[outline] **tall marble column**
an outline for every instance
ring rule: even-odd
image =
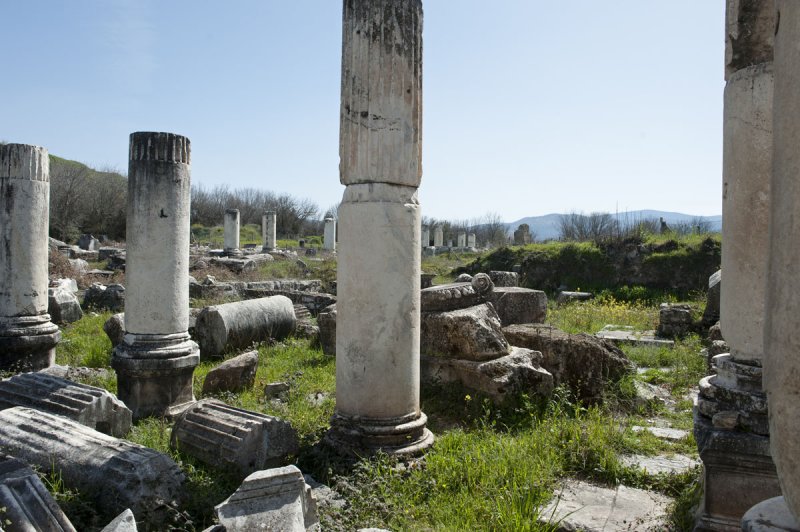
[[[443,232],[443,230],[441,226],[437,226],[434,230],[434,247],[442,247],[444,243]]]
[[[426,428],[427,417],[421,412],[419,395],[420,289],[420,239],[421,215],[417,192],[421,177],[422,61],[422,0],[344,0],[340,144],[340,180],[346,187],[339,211],[340,234],[338,268],[336,409],[326,441],[344,453],[380,451],[399,454],[420,452],[433,443],[433,436]]]
[[[467,236],[465,232],[459,232],[457,236],[457,247],[462,248],[466,247],[466,242]]]
[[[421,241],[422,248],[425,248],[430,246],[430,234],[429,227],[427,226],[422,226]]]
[[[774,126],[773,148],[772,211],[769,242],[769,268],[767,276],[767,312],[764,333],[766,352],[764,364],[765,387],[768,395],[771,449],[779,477],[784,500],[795,520],[794,530],[800,522],[800,439],[797,434],[800,423],[800,340],[798,333],[800,317],[800,229],[797,218],[800,211],[800,72],[800,4],[795,0],[777,0],[775,48]]]
[[[262,218],[262,251],[266,252],[274,250],[276,247],[276,213],[271,211],[269,212],[265,212]]]
[[[49,178],[49,159],[47,150],[41,147],[21,144],[0,144],[0,369],[6,371],[28,371],[46,368],[54,363],[55,347],[62,337],[58,326],[52,323],[48,312],[48,272]]]
[[[199,361],[199,348],[188,335],[189,314],[188,272],[190,223],[190,141],[185,137],[169,133],[138,132],[131,134],[128,183],[125,331],[124,340],[113,351],[112,364],[118,377],[118,395],[132,411],[135,419],[151,416],[172,416],[194,401],[192,386],[193,372]]]
[[[336,249],[336,220],[332,218],[326,218],[324,222],[323,248],[332,251]]]
[[[475,248],[476,246],[476,234],[474,233],[469,233],[467,239],[467,247],[471,248]]]
[[[240,256],[242,253],[240,249],[240,213],[238,209],[226,209],[224,214],[223,235],[223,251],[226,256]]]
[[[730,353],[714,357],[718,374],[702,379],[695,417],[695,435],[704,468],[704,493],[698,530],[739,530],[741,516],[755,503],[778,494],[778,482],[770,453],[766,395],[762,387],[763,321],[765,310],[765,290],[770,202],[770,183],[772,171],[773,79],[772,56],[774,21],[772,0],[728,0],[726,14],[727,35],[723,135],[723,235],[722,268],[726,280],[722,284],[720,317],[722,333],[730,348]]]

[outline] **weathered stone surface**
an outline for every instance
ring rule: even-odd
[[[255,270],[257,266],[257,263],[249,257],[244,258],[240,258],[233,256],[228,257],[214,257],[209,260],[210,264],[217,266],[224,267],[236,273],[247,273]]]
[[[295,328],[296,322],[292,300],[284,296],[268,297],[207,307],[198,315],[195,327],[195,333],[202,357],[218,357],[227,349],[245,348],[256,342],[272,339],[283,339],[292,333]]]
[[[694,433],[703,467],[703,479],[704,491],[700,514],[696,525],[699,530],[738,530],[741,518],[745,511],[762,500],[781,495],[781,491],[770,452],[770,439],[764,436],[737,430],[718,429],[713,426],[711,420],[695,411],[694,420]]]
[[[48,288],[48,313],[50,314],[52,322],[60,324],[72,323],[82,318],[83,314],[79,301],[73,292],[62,288]]]
[[[787,505],[783,496],[765,500],[754,506],[746,512],[742,519],[742,532],[797,532],[800,528],[800,523],[792,514]]]
[[[126,435],[130,429],[132,420],[131,411],[111,393],[106,390],[73,382],[40,372],[20,374],[0,381],[0,410],[20,406],[32,408],[69,418],[77,422],[104,433],[119,437]]]
[[[138,532],[138,530],[135,517],[133,513],[130,509],[126,509],[105,527],[100,532]]]
[[[732,74],[740,70],[752,66],[773,61],[773,52],[775,29],[775,21],[774,6],[771,2],[760,0],[727,0],[726,5],[726,31],[725,66],[726,80]]]
[[[82,275],[87,273],[89,270],[89,265],[87,261],[83,259],[69,259],[70,264],[74,274],[78,274]]]
[[[471,283],[473,278],[473,276],[467,273],[462,273],[458,275],[454,281],[454,283]]]
[[[299,446],[297,433],[288,422],[271,416],[232,407],[216,400],[205,399],[197,402],[178,417],[172,430],[171,446],[217,468],[229,471],[233,468],[242,478],[256,471],[285,464],[290,457],[298,452]]]
[[[668,529],[668,517],[667,513],[670,499],[657,493],[628,487],[621,485],[616,488],[607,488],[595,486],[582,481],[568,481],[561,489],[557,491],[554,498],[541,512],[540,522],[557,523],[559,532],[604,532],[658,530]]]
[[[0,455],[0,506],[2,510],[2,528],[8,532],[75,532],[75,529],[35,472],[23,462],[6,455]]]
[[[545,323],[547,315],[547,295],[542,291],[516,287],[499,286],[494,289],[488,298],[494,307],[500,319],[503,326],[528,323]]]
[[[514,232],[514,245],[525,245],[531,243],[531,235],[530,228],[528,224],[521,224]]]
[[[243,532],[255,530],[270,530],[286,532],[304,532],[308,530],[317,530],[319,525],[316,503],[299,469],[295,465],[255,472],[247,477],[239,488],[228,499],[214,508],[220,524],[224,526],[228,532]]]
[[[426,356],[422,356],[422,379],[432,383],[440,383],[460,382],[464,387],[487,395],[496,403],[501,403],[507,398],[523,393],[531,395],[548,396],[553,392],[553,376],[540,366],[541,354],[524,348],[511,348],[511,353],[489,361],[478,361]]]
[[[48,256],[49,250],[47,233],[49,216],[49,157],[46,148],[22,144],[0,144],[0,257],[0,369],[14,371],[36,370],[50,366],[54,363],[55,347],[62,335],[48,314]]]
[[[669,474],[681,474],[701,465],[700,461],[684,455],[678,454],[667,456],[626,455],[619,458],[622,464],[629,467],[644,470],[648,475]]]
[[[583,401],[596,401],[601,399],[606,383],[616,381],[626,374],[633,371],[633,365],[619,348],[610,343],[586,334],[569,334],[548,325],[527,324],[504,327],[503,333],[510,344],[542,352],[542,366],[553,375],[555,385],[565,384]]]
[[[208,372],[203,385],[202,392],[205,395],[222,392],[238,392],[252,387],[254,383],[258,366],[259,358],[257,351],[250,351],[224,361],[219,365]]]
[[[273,211],[268,211],[263,214],[262,219],[262,251],[267,252],[275,250],[277,246],[276,230],[277,222],[277,213]]]
[[[690,333],[693,328],[692,309],[691,305],[662,303],[659,310],[659,323],[656,332],[657,337],[670,338],[678,338],[683,337]]]
[[[91,500],[97,510],[110,519],[129,507],[140,520],[156,527],[162,524],[168,510],[165,505],[173,501],[180,503],[184,494],[183,485],[185,476],[171,458],[154,450],[106,435],[63,417],[22,407],[0,411],[0,449],[44,471],[59,471],[66,486],[75,488]]]
[[[673,441],[679,441],[685,439],[689,434],[687,430],[676,429],[668,427],[650,426],[645,427],[639,426],[634,426],[630,428],[635,432],[648,432],[661,439]]]
[[[106,286],[99,283],[94,283],[85,291],[84,298],[84,307],[100,310],[109,310],[115,312],[120,312],[124,311],[125,303],[125,289],[123,285],[119,284],[114,284]]]
[[[658,338],[654,330],[638,331],[630,326],[621,326],[609,324],[595,334],[597,338],[608,341],[616,345],[622,345],[624,344],[631,345],[657,347],[674,347],[675,343],[673,340]]]
[[[720,306],[722,275],[722,271],[720,269],[709,277],[708,288],[706,299],[706,306],[701,321],[702,327],[709,328],[720,320]]]
[[[488,275],[479,273],[468,283],[456,283],[433,286],[421,291],[421,303],[423,312],[439,312],[466,308],[484,303],[494,289],[494,285]]]
[[[430,356],[437,356],[478,361],[489,360],[508,355],[510,346],[504,337],[499,317],[491,305],[485,303],[462,309],[443,312],[423,312],[421,318],[421,332],[420,353]]]
[[[336,249],[336,220],[332,218],[325,218],[324,223],[323,248],[327,250],[332,251]]]
[[[240,213],[238,209],[226,209],[224,215],[224,221],[223,226],[224,230],[223,239],[223,247],[225,255],[234,256],[241,255],[240,244]]]
[[[587,292],[567,291],[562,291],[557,294],[556,303],[559,304],[564,304],[577,301],[585,301],[593,298],[595,296],[592,294]]]
[[[98,251],[100,247],[100,242],[93,235],[87,234],[82,234],[78,240],[78,248],[89,251]]]
[[[322,350],[325,355],[335,357],[336,353],[336,321],[337,313],[335,305],[331,305],[322,310],[317,317],[317,322],[319,327],[320,333],[319,339]]]
[[[766,292],[764,339],[764,382],[769,404],[771,450],[779,476],[785,502],[794,516],[800,519],[800,439],[797,434],[800,421],[800,341],[797,328],[800,312],[800,251],[795,244],[800,236],[796,222],[800,197],[798,186],[798,169],[797,146],[800,139],[800,101],[797,90],[800,79],[800,51],[797,44],[800,39],[800,4],[793,1],[777,0],[776,7],[774,102],[773,170],[771,182],[771,219],[769,227],[769,256]],[[735,346],[723,325],[723,331],[729,344]]]
[[[318,279],[278,279],[274,280],[248,282],[246,288],[252,290],[293,291],[298,292],[322,292],[322,281]]]
[[[433,284],[433,280],[436,276],[436,274],[426,273],[422,272],[421,275],[421,289],[430,288]],[[471,275],[470,278],[471,281]]]
[[[236,287],[233,283],[221,282],[217,282],[215,278],[209,275],[199,283],[195,282],[189,282],[189,295],[191,298],[204,299],[230,297],[235,297],[239,295]]]
[[[78,291],[78,287],[76,279],[66,278],[61,278],[50,282],[50,287],[55,288],[63,289],[73,293],[73,294]]]
[[[314,316],[328,306],[336,303],[336,297],[327,293],[302,290],[292,290],[260,288],[247,288],[243,290],[245,298],[261,298],[277,296],[283,296],[288,298],[296,305],[304,305]]]
[[[519,273],[508,271],[489,271],[488,274],[495,287],[519,287]]]
[[[103,329],[110,340],[113,348],[115,347],[123,341],[125,333],[124,313],[118,313],[111,316],[103,325]]]

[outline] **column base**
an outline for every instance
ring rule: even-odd
[[[434,435],[426,428],[427,416],[423,413],[416,415],[384,419],[371,419],[334,414],[331,420],[331,427],[324,439],[325,443],[338,453],[350,456],[363,456],[383,452],[390,455],[401,456],[414,456],[423,454],[434,442]]]
[[[800,525],[790,511],[785,501],[783,496],[766,500],[752,507],[743,517],[741,523],[741,530],[745,532],[795,532],[800,531]]]
[[[61,341],[61,333],[57,325],[51,323],[49,314],[34,316],[27,316],[8,318],[0,318],[0,371],[18,372],[37,371],[52,366],[55,361],[55,346]]]
[[[199,348],[196,343],[188,339],[188,334],[174,335],[138,335],[126,334],[125,339],[113,352],[111,364],[117,374],[118,398],[123,401],[132,412],[134,420],[150,417],[174,418],[195,402],[193,391],[193,371],[200,361]]]
[[[704,491],[694,531],[740,531],[742,517],[752,506],[764,500],[780,495],[781,491],[775,467],[770,454],[769,437],[741,431],[714,428],[709,419],[701,415],[696,408],[694,418],[694,432],[703,466],[703,479]]]

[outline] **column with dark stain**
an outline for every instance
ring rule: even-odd
[[[43,369],[54,364],[55,348],[61,337],[58,327],[50,321],[48,310],[48,257],[49,187],[49,158],[47,150],[41,147],[21,144],[0,144],[0,370],[17,372]]]
[[[340,132],[340,180],[346,187],[338,215],[339,231],[337,289],[337,404],[327,442],[344,453],[359,453],[379,450],[399,454],[420,452],[433,443],[433,436],[426,428],[427,417],[421,412],[419,393],[420,371],[420,270],[421,216],[417,193],[421,178],[422,56],[422,0],[345,0],[343,14],[342,93]]]
[[[189,315],[188,271],[190,230],[190,141],[185,137],[169,133],[138,132],[131,134],[128,183],[126,290],[124,341],[114,349],[112,364],[118,376],[118,395],[132,411],[135,419],[151,416],[172,416],[194,401],[192,386],[193,371],[199,360],[199,349],[188,335]]]

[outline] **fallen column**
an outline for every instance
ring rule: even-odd
[[[118,378],[118,397],[132,410],[134,420],[150,416],[170,416],[179,412],[194,400],[192,385],[194,368],[199,363],[199,350],[188,334],[189,315],[190,181],[190,144],[187,138],[169,133],[140,132],[131,134],[128,182],[126,291],[124,340],[113,350],[112,363]]]
[[[25,463],[9,456],[0,455],[0,507],[2,511],[0,515],[0,525],[10,532],[22,531],[75,532],[75,529],[42,482],[37,474]]]
[[[344,454],[383,451],[400,454],[421,452],[433,443],[433,436],[426,426],[427,419],[420,407],[420,281],[421,213],[417,193],[421,178],[422,57],[422,5],[420,0],[349,0],[344,3],[340,157],[340,180],[346,187],[338,213],[340,233],[337,280],[336,408],[326,440],[333,448]]]
[[[195,336],[200,346],[200,353],[204,359],[222,355],[226,349],[246,348],[253,343],[271,339],[283,339],[294,331],[296,320],[292,301],[287,297],[278,295],[270,297],[216,305],[203,309],[197,317],[195,327]]]
[[[123,403],[107,390],[73,382],[43,373],[36,372],[17,375],[0,381],[0,410],[19,406],[27,407],[65,417],[98,431],[117,437],[123,437],[129,432],[132,420],[132,413]]]
[[[258,413],[232,407],[216,400],[201,400],[187,410],[177,419],[172,431],[170,446],[198,459],[202,462],[226,471],[235,469],[243,478],[256,471],[283,465],[291,455],[295,455],[300,450],[296,432],[289,423],[277,418]]]
[[[48,270],[49,162],[47,149],[21,144],[1,144],[0,149],[0,258],[0,371],[29,371],[49,367],[54,363],[55,347],[61,338],[61,333],[48,314]]]
[[[171,458],[154,450],[103,434],[68,419],[43,412],[21,407],[0,411],[0,446],[3,451],[44,471],[55,471],[61,475],[67,487],[76,489],[86,496],[107,519],[113,518],[127,508],[131,509],[139,520],[155,526],[162,524],[166,514],[164,504],[180,503],[185,492],[183,488],[184,475]]]

